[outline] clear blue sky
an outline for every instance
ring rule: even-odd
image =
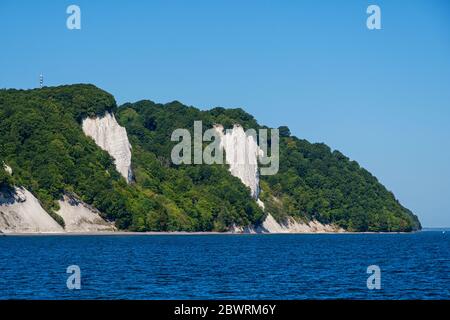
[[[271,126],[288,125],[294,134],[314,142],[324,142],[356,160],[380,179],[399,199],[404,205],[418,214],[424,226],[450,226],[450,2],[445,0],[401,1],[233,1],[169,1],[163,0],[143,1],[33,1],[1,0],[0,5],[0,87],[27,88],[37,87],[40,72],[44,73],[46,85],[78,83],[92,83],[114,94],[119,103],[147,98],[159,102],[176,100],[205,109],[216,106],[241,107],[254,115],[261,123]],[[369,4],[380,5],[382,13],[382,31],[369,31],[366,27],[366,9]],[[66,25],[66,7],[71,4],[80,5],[82,15],[81,30],[67,30]]]

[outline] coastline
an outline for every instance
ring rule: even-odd
[[[166,232],[129,232],[125,231],[105,232],[62,232],[49,233],[51,232],[43,233],[0,233],[0,237],[5,236],[5,237],[12,236],[168,236],[166,235],[175,236],[196,236],[219,235],[236,235],[240,236],[247,235],[255,236],[260,235],[328,235],[340,234],[341,235],[364,234],[412,234],[424,231],[418,229],[417,231],[407,232],[313,232],[291,233],[244,233],[222,232],[186,232],[182,231]]]

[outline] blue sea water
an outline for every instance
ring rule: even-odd
[[[407,234],[240,235],[189,235],[85,236],[10,236],[0,237],[0,299],[450,299],[450,232],[439,231]],[[69,274],[65,272],[69,265],[78,265],[81,270],[81,290],[68,290],[66,283]],[[368,265],[378,265],[381,270],[381,290],[368,290],[366,283],[368,277],[367,270]]]

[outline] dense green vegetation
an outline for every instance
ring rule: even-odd
[[[13,183],[12,178],[4,169],[2,157],[0,155],[0,190],[2,190],[4,188],[10,188]]]
[[[176,166],[172,164],[170,157],[172,148],[177,142],[170,142],[171,133],[177,128],[186,128],[192,131],[195,120],[203,120],[204,129],[209,128],[215,123],[214,118],[209,112],[203,112],[191,107],[184,106],[177,101],[166,105],[156,104],[149,101],[142,101],[135,104],[127,104],[119,108],[117,115],[119,122],[126,127],[133,147],[132,165],[137,185],[148,193],[161,195],[165,200],[167,206],[181,217],[186,216],[182,222],[185,230],[225,230],[233,224],[240,225],[246,225],[259,222],[263,217],[263,212],[256,203],[249,195],[249,190],[241,183],[239,179],[230,175],[226,165],[188,165]],[[243,113],[241,110],[231,110],[218,113],[223,122],[231,124],[237,121]],[[252,119],[246,120],[250,123]]]
[[[85,202],[96,207],[109,219],[114,220],[119,228],[141,231],[152,230],[224,230],[232,224],[244,225],[256,222],[264,215],[254,201],[249,198],[247,190],[238,179],[229,175],[225,167],[194,166],[180,170],[172,169],[166,157],[149,152],[137,144],[133,150],[133,159],[137,183],[128,185],[115,169],[112,158],[83,133],[80,124],[82,119],[87,116],[103,115],[105,111],[116,111],[116,103],[111,95],[91,85],[73,85],[24,91],[20,90],[0,90],[0,141],[2,158],[13,170],[14,184],[26,187],[37,196],[46,210],[62,223],[54,213],[58,208],[57,200],[66,192],[74,192]],[[160,151],[170,150],[164,133],[157,137]],[[3,183],[10,179],[4,170],[0,170]],[[154,139],[147,144],[153,146]],[[139,122],[136,118],[136,127]]]
[[[126,184],[115,170],[111,157],[97,147],[93,141],[84,135],[79,124],[83,116],[101,114],[106,110],[114,110],[116,107],[114,97],[90,85],[80,85],[30,90],[0,90],[0,143],[4,160],[13,170],[14,183],[27,188],[35,194],[46,210],[62,224],[62,219],[53,213],[58,207],[56,200],[60,198],[65,191],[74,191],[90,204],[97,206],[111,219],[117,219],[119,226],[128,227],[130,218],[126,212],[123,199],[116,199],[123,193]]]
[[[312,144],[305,140],[301,140],[295,137],[282,137],[280,145],[280,170],[277,175],[263,177],[263,188],[267,191],[264,197],[269,204],[268,206],[278,218],[288,215],[296,216],[305,219],[316,219],[323,223],[335,223],[347,230],[360,231],[411,231],[420,228],[420,224],[416,216],[398,202],[392,193],[388,191],[366,170],[360,167],[357,162],[350,160],[338,151],[331,151],[329,147],[324,144]]]
[[[348,230],[361,231],[409,231],[421,228],[417,218],[399,203],[391,192],[387,191],[370,173],[337,151],[331,151],[329,147],[322,143],[314,144],[291,136],[289,128],[284,126],[279,128],[281,138],[280,143],[280,172],[273,176],[261,176],[262,191],[261,198],[265,203],[267,209],[277,220],[282,221],[289,215],[307,221],[313,218],[323,223],[334,223]],[[174,102],[164,105],[154,103],[150,101],[141,101],[134,104],[126,104],[119,108],[119,118],[126,127],[134,145],[151,153],[170,168],[170,151],[173,145],[170,141],[170,133],[177,128],[188,128],[192,131],[194,120],[203,120],[204,130],[218,123],[230,128],[237,122],[245,128],[261,128],[254,118],[240,109],[229,109],[217,108],[207,111],[203,111]],[[145,170],[142,164],[149,161],[140,161],[141,154],[134,154],[136,175],[138,183],[145,183],[157,187],[161,183],[151,172],[162,172],[153,168]],[[192,176],[193,166],[182,166],[176,170],[190,179],[198,180],[198,177]],[[197,174],[209,170],[210,166],[197,166]],[[212,188],[216,188],[213,181],[200,181],[203,187],[213,182]],[[222,181],[226,181],[228,176],[224,171],[221,176]],[[178,190],[175,194],[181,194],[183,190]]]
[[[57,209],[57,201],[64,192],[74,192],[85,202],[98,208],[107,219],[114,220],[119,228],[140,231],[155,230],[222,231],[233,225],[246,225],[260,222],[265,215],[249,194],[249,190],[236,178],[229,174],[227,165],[173,165],[170,160],[171,149],[175,143],[170,141],[170,135],[175,128],[193,128],[194,120],[203,120],[204,130],[217,123],[230,127],[237,123],[247,128],[260,128],[255,119],[241,109],[216,108],[208,111],[203,111],[174,102],[165,105],[144,101],[118,107],[111,95],[91,85],[73,85],[31,90],[0,90],[0,165],[3,161],[13,168],[13,177],[0,170],[0,185],[22,185],[34,193],[51,214]],[[369,173],[337,151],[331,151],[325,144],[313,144],[290,135],[289,127],[280,127],[281,140],[280,151],[280,171],[277,175],[261,177],[262,198],[268,211],[281,222],[288,214],[306,220],[313,218],[325,223],[335,223],[349,230],[366,231],[408,231],[421,228],[417,218],[397,201],[392,193],[388,191]],[[119,122],[126,127],[132,146],[132,167],[136,181],[129,186],[115,169],[112,158],[82,133],[80,122],[87,116],[103,115],[105,111],[115,112]]]

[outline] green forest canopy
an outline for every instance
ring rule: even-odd
[[[219,123],[229,128],[238,123],[247,128],[260,128],[255,119],[241,109],[216,108],[206,111],[186,106],[176,101],[164,105],[146,101],[125,104],[118,108],[114,99],[110,94],[91,85],[81,84],[30,90],[0,90],[0,159],[13,168],[13,177],[0,170],[0,185],[23,185],[36,195],[46,210],[53,214],[57,209],[57,201],[66,192],[74,192],[85,202],[98,208],[107,220],[115,220],[118,228],[136,231],[224,231],[233,225],[259,224],[264,217],[264,213],[250,196],[249,189],[229,173],[227,165],[172,165],[170,158],[171,150],[175,142],[170,142],[170,135],[175,128],[193,128],[194,120],[202,120],[205,129]],[[325,223],[334,223],[350,231],[411,231],[421,228],[417,217],[399,203],[394,196],[367,171],[337,151],[333,151],[324,144],[313,144],[292,136],[288,127],[280,127],[280,171],[275,176],[261,176],[261,199],[265,202],[267,211],[280,221],[291,215],[305,221],[312,219]],[[129,186],[116,170],[112,158],[83,133],[80,122],[87,116],[102,115],[106,112],[114,112],[120,124],[126,127],[132,146],[132,167],[136,181]]]

